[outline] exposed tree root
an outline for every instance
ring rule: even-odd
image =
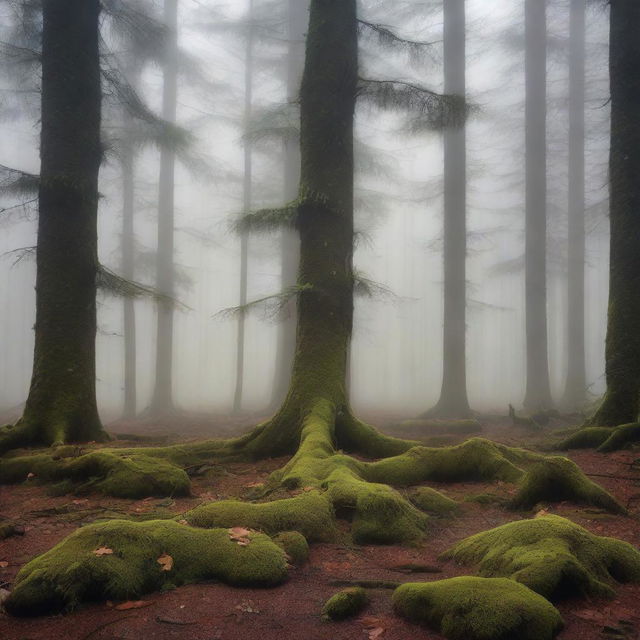
[[[635,443],[640,442],[640,423],[635,422],[614,427],[604,427],[600,426],[588,427],[581,429],[566,439],[556,445],[556,449],[565,450],[587,448],[597,448],[598,451],[605,453],[616,451]]]

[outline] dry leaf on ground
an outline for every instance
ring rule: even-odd
[[[129,601],[116,605],[113,609],[120,611],[124,610],[137,609],[149,606],[154,603],[150,601],[137,600],[139,601]]]
[[[103,546],[93,551],[94,554],[98,556],[109,555],[113,554],[114,553],[112,549]]]
[[[162,554],[156,561],[161,565],[161,571],[170,571],[173,567],[173,559],[170,555],[166,554]]]

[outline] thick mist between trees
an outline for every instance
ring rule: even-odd
[[[233,226],[243,212],[279,205],[293,198],[285,164],[296,118],[287,80],[305,50],[291,45],[286,1],[208,2],[178,2],[177,104],[175,120],[186,140],[176,143],[174,246],[170,292],[157,277],[158,207],[167,204],[167,183],[158,191],[162,151],[154,143],[135,141],[132,232],[123,233],[124,147],[137,135],[127,128],[126,95],[108,87],[103,120],[105,159],[100,175],[99,260],[111,271],[173,298],[173,343],[164,366],[172,366],[172,404],[186,411],[231,412],[237,397],[239,320],[245,318],[241,411],[268,412],[277,386],[281,324],[296,313],[273,298],[244,312],[232,308],[279,293],[283,287],[282,231],[245,235],[246,243]],[[356,268],[368,291],[356,297],[350,368],[350,396],[357,411],[385,411],[413,415],[435,405],[440,394],[443,364],[443,132],[415,132],[412,116],[402,109],[382,111],[362,104],[356,112]],[[469,404],[475,410],[505,413],[508,405],[522,406],[526,380],[525,317],[525,47],[523,2],[468,0],[466,34],[466,91],[471,110],[467,124],[467,281],[466,355]],[[548,352],[552,398],[560,404],[567,383],[568,339],[575,319],[567,303],[569,146],[569,1],[552,2],[547,15],[546,122],[547,191],[534,196],[547,206],[546,257],[548,344],[537,347]],[[608,12],[599,6],[587,10],[585,60],[585,406],[604,391],[604,345],[608,289]],[[0,207],[0,295],[3,311],[0,323],[0,410],[7,418],[19,416],[29,388],[34,340],[36,211],[33,194],[3,191]],[[98,300],[97,388],[100,413],[106,421],[122,416],[125,385],[124,304],[132,305],[135,313],[136,411],[145,411],[154,397],[157,352],[168,343],[157,335],[158,307],[167,303],[148,294],[129,299],[101,290]],[[371,24],[390,25],[405,38],[433,44],[408,53],[363,32],[360,75],[419,83],[437,92],[444,90],[441,4],[363,1],[360,12]],[[3,45],[8,57],[0,83],[0,164],[32,174],[39,173],[38,69]],[[150,53],[146,60],[114,26],[103,31],[103,68],[121,72],[152,112],[172,121],[163,101],[163,68]],[[2,5],[2,41],[20,32],[13,2]],[[161,21],[163,6],[139,2]],[[133,261],[126,267],[122,247],[129,244]],[[246,256],[246,293],[242,285],[243,251]]]

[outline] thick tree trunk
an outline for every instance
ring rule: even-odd
[[[173,408],[173,339],[174,309],[172,301],[175,292],[174,259],[174,209],[175,175],[175,153],[171,148],[163,147],[160,158],[158,217],[158,233],[156,267],[156,287],[164,297],[159,300],[157,306],[156,370],[154,393],[150,409],[153,414],[169,413]],[[175,123],[177,114],[178,48],[178,0],[164,0],[164,19],[167,30],[166,56],[163,69],[164,78],[162,116],[167,122]]]
[[[546,22],[546,0],[525,0],[525,11],[526,48],[525,55],[526,97],[526,244],[525,253],[526,357],[527,361],[525,407],[534,410],[549,408],[552,404],[549,376],[547,326],[546,247],[546,196],[547,190],[546,167],[546,53],[547,45]]]
[[[585,337],[585,138],[585,38],[586,0],[571,0],[570,19],[569,104],[569,183],[568,220],[568,319],[567,323],[568,369],[563,404],[570,409],[578,409],[584,406],[586,398]]]
[[[288,9],[287,101],[291,103],[298,99],[304,64],[305,35],[308,24],[309,0],[289,0]],[[283,402],[290,384],[292,364],[295,352],[296,316],[296,300],[292,299],[283,310],[280,319],[276,360],[275,380],[272,398],[272,407],[276,408]],[[299,261],[299,238],[293,230],[285,229],[282,233],[280,242],[281,250],[281,285],[282,291],[295,285]],[[285,177],[284,192],[284,202],[291,202],[297,198],[300,175],[300,155],[299,140],[288,136],[284,143],[284,173]]]
[[[610,209],[611,240],[610,249],[610,285],[606,353],[607,392],[602,404],[591,421],[593,425],[611,426],[638,421],[640,406],[640,252],[640,90],[640,38],[640,4],[634,0],[611,0],[610,61],[611,100]]]
[[[443,328],[443,374],[441,394],[437,405],[426,414],[441,417],[465,417],[471,414],[467,395],[466,372],[466,131],[463,125],[446,128],[444,132],[444,305]],[[444,4],[444,94],[466,96],[466,37],[465,0],[447,0]]]
[[[353,309],[353,124],[357,88],[358,70],[356,0],[312,0],[305,66],[301,89],[301,157],[300,204],[297,217],[300,240],[300,253],[297,339],[291,383],[286,400],[277,415],[246,444],[255,455],[275,455],[296,450],[303,426],[314,420],[328,420],[333,426],[339,414],[348,410],[345,383],[348,350],[352,331]]]
[[[247,16],[248,28],[246,39],[245,66],[244,128],[246,132],[249,129],[252,115],[253,99],[254,31],[252,22],[254,18],[254,0],[249,0],[248,12]],[[242,407],[244,376],[245,342],[245,335],[246,313],[241,309],[238,321],[238,327],[236,357],[236,380],[233,407],[234,414],[240,412]],[[247,213],[251,211],[252,203],[253,173],[252,158],[252,145],[250,140],[244,140],[243,207],[243,212]],[[247,303],[248,270],[249,248],[249,234],[245,232],[241,234],[239,305],[243,308]]]
[[[41,168],[37,253],[35,347],[31,386],[22,421],[13,430],[15,434],[22,434],[27,442],[42,444],[105,439],[96,405],[95,371],[98,176],[102,155],[100,136],[101,98],[98,27],[100,4],[98,0],[49,0],[43,3]],[[13,438],[0,439],[0,450]]]

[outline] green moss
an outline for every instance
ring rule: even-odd
[[[611,428],[605,427],[587,427],[579,430],[558,444],[556,448],[560,450],[564,450],[590,448],[597,448],[609,438],[612,432]]]
[[[286,531],[280,533],[273,537],[273,541],[280,546],[291,560],[292,564],[296,566],[300,566],[307,562],[309,555],[309,546],[305,537],[300,533],[296,531]]]
[[[61,612],[72,609],[82,602],[91,601],[136,599],[146,593],[201,580],[213,578],[238,587],[273,586],[281,583],[287,578],[287,563],[284,551],[265,535],[252,532],[248,546],[242,546],[231,540],[227,529],[200,530],[170,521],[138,523],[116,520],[79,529],[49,551],[26,564],[18,574],[12,592],[3,605],[13,615],[38,615]],[[169,571],[163,570],[157,559],[166,554],[172,558],[173,566]],[[96,555],[95,551],[103,547],[114,552],[106,555]]]
[[[553,502],[568,501],[600,507],[614,513],[626,514],[626,509],[601,487],[587,478],[577,465],[567,458],[559,457],[548,457],[532,466],[521,481],[518,492],[511,503],[512,507],[518,509],[530,509],[540,502]]]
[[[510,523],[465,539],[442,555],[464,565],[477,565],[480,575],[487,577],[509,577],[525,585],[547,598],[554,599],[576,595],[613,596],[612,584],[614,580],[622,582],[640,582],[640,553],[628,543],[616,539],[596,536],[569,520],[550,515],[533,519]]]
[[[443,516],[449,515],[455,512],[459,509],[458,503],[432,488],[426,487],[419,487],[410,493],[409,498],[413,504],[421,510],[434,515]]]
[[[414,419],[404,421],[398,425],[398,428],[405,429],[410,429],[416,431],[420,430],[426,435],[432,436],[449,434],[458,435],[469,435],[482,432],[482,426],[478,420],[472,419],[455,420],[433,419]]]
[[[20,535],[24,534],[24,528],[12,521],[8,520],[2,520],[0,523],[0,540],[6,539],[15,535]]]
[[[330,620],[342,620],[356,615],[364,609],[368,602],[368,598],[365,589],[361,587],[350,587],[339,592],[333,595],[325,604],[322,611],[324,617]]]
[[[332,506],[326,496],[316,492],[308,492],[296,497],[264,503],[248,503],[237,501],[226,501],[212,502],[195,508],[179,517],[195,527],[208,528],[241,526],[260,530],[272,536],[283,531],[298,531],[310,542],[335,540],[336,531]]]
[[[619,450],[633,443],[636,443],[640,441],[640,423],[629,423],[631,424],[622,425],[614,429],[610,434],[609,438],[598,447],[598,451],[603,452],[610,452]]]
[[[558,611],[545,599],[524,586],[508,579],[493,579],[469,577],[461,577],[428,583],[410,583],[402,585],[393,593],[394,610],[400,615],[412,621],[424,624],[440,632],[450,640],[551,640],[562,630],[563,622]]]

